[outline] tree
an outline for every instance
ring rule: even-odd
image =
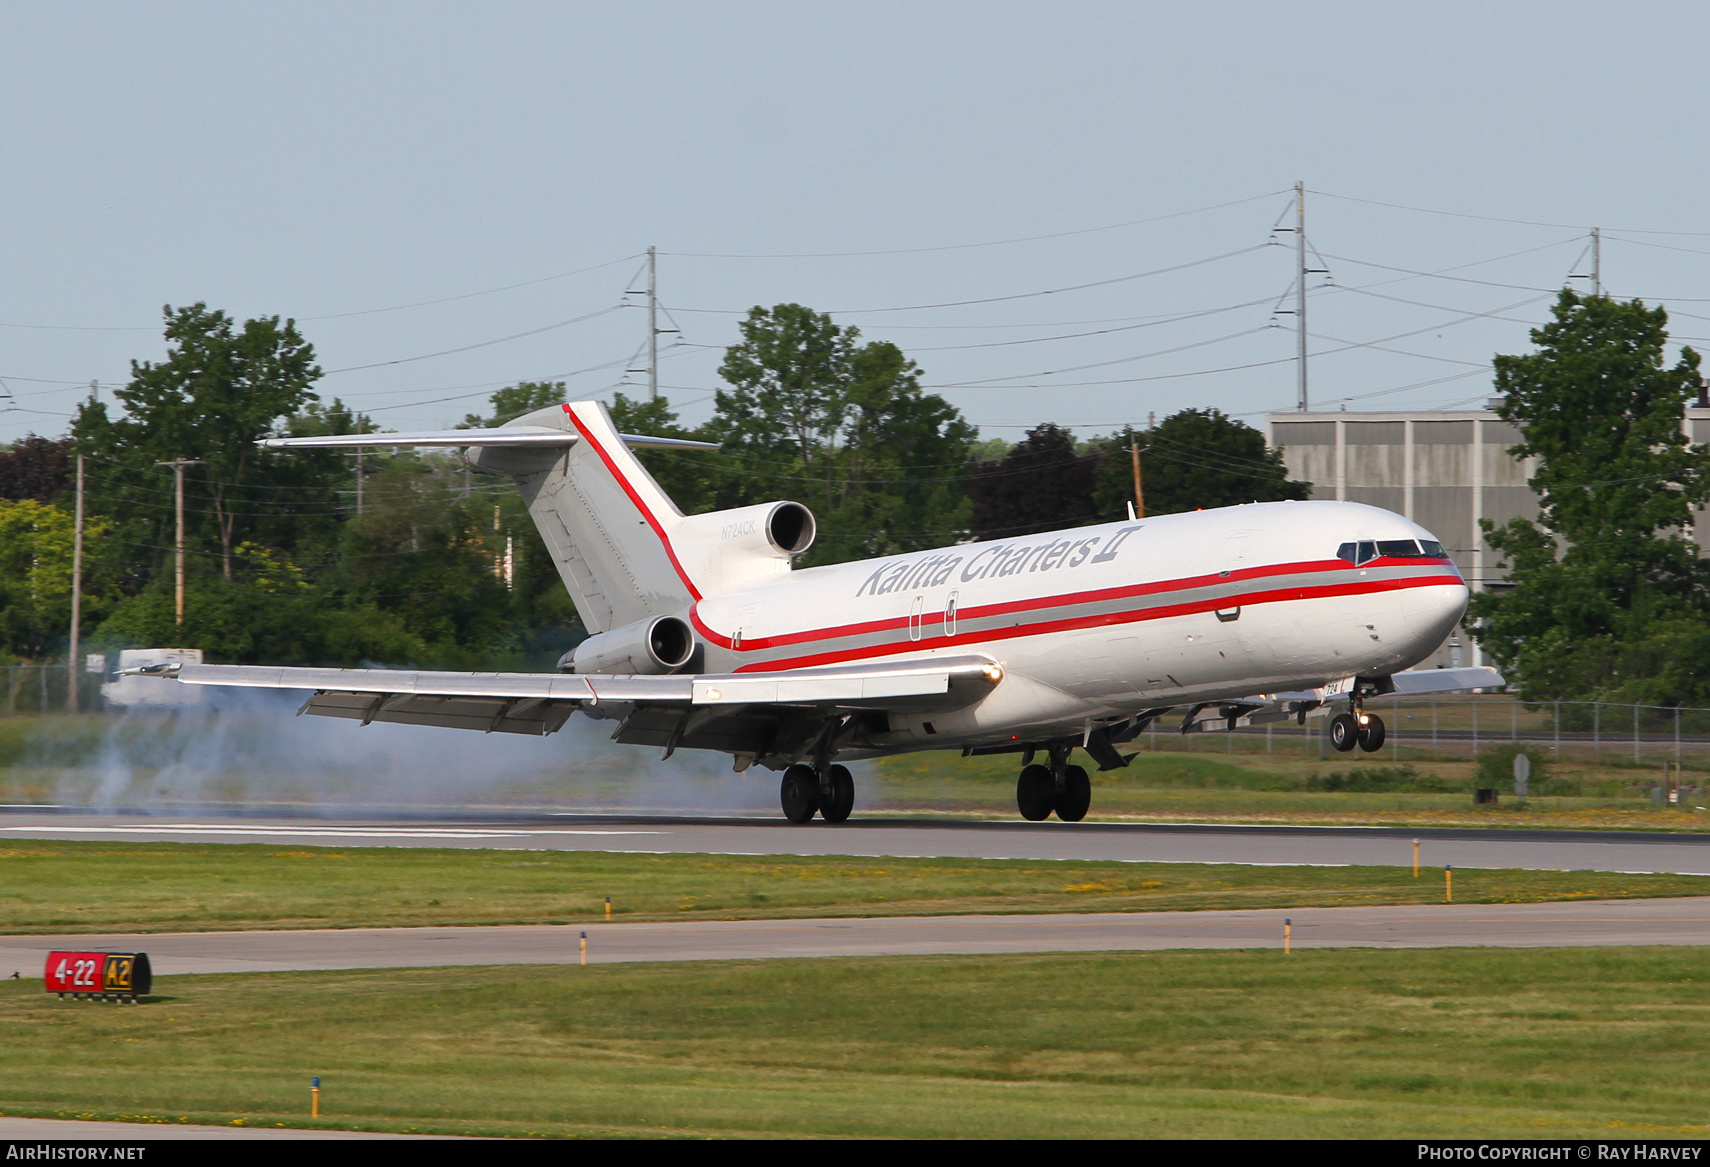
[[[967,489],[969,452],[978,433],[947,400],[921,390],[919,367],[890,342],[870,342],[855,351],[846,398],[847,407],[835,485],[823,526],[825,533],[810,562],[829,562],[894,554],[947,544],[966,532],[972,511]]]
[[[234,578],[233,549],[245,540],[274,544],[280,532],[295,536],[298,516],[331,513],[333,483],[344,471],[339,454],[322,451],[269,456],[256,445],[259,439],[286,431],[287,421],[318,399],[310,386],[320,375],[311,346],[299,334],[293,322],[270,317],[245,321],[240,330],[226,314],[199,302],[187,308],[164,310],[169,353],[163,362],[132,362],[132,380],[115,394],[126,414],[111,420],[105,403],[90,400],[81,407],[72,427],[77,449],[94,457],[91,474],[95,505],[110,514],[150,515],[146,539],[161,547],[170,519],[170,499],[161,497],[169,475],[154,464],[183,458],[201,463],[186,469],[186,481],[196,497],[187,517],[195,535],[218,543],[223,576]]]
[[[1537,699],[1627,696],[1674,704],[1707,692],[1702,652],[1710,637],[1710,576],[1689,533],[1694,508],[1710,497],[1710,448],[1692,445],[1681,431],[1684,408],[1699,385],[1699,354],[1686,347],[1673,365],[1666,365],[1667,319],[1665,309],[1562,291],[1549,323],[1531,333],[1536,353],[1495,357],[1495,385],[1504,397],[1497,414],[1520,428],[1522,439],[1509,453],[1539,460],[1530,484],[1539,496],[1539,518],[1483,523],[1487,541],[1507,559],[1512,591],[1475,594],[1476,637],[1527,697]]]
[[[848,393],[853,378],[856,329],[838,326],[827,316],[797,304],[780,304],[769,310],[756,306],[739,326],[743,340],[728,349],[718,373],[732,388],[717,392],[714,429],[727,450],[773,466],[795,459],[824,511],[831,491],[831,457],[849,408]]]
[[[1072,433],[1049,422],[1030,430],[1000,462],[975,463],[972,468],[972,535],[977,539],[1007,538],[1089,523],[1097,518],[1094,496],[1099,455],[1078,453]]]
[[[537,410],[565,403],[567,390],[564,382],[524,381],[497,391],[490,396],[491,416],[484,418],[476,414],[467,414],[463,423],[456,428],[494,428]]]
[[[30,433],[0,454],[0,499],[33,499],[44,502],[49,501],[66,489],[72,477],[69,455],[72,443],[69,438],[49,439]]]
[[[1151,516],[1256,502],[1303,500],[1310,497],[1311,483],[1289,479],[1280,451],[1266,446],[1263,433],[1214,409],[1189,408],[1170,415],[1150,431],[1127,428],[1096,444],[1100,454],[1094,496],[1098,516],[1109,521],[1122,518],[1134,496],[1130,443],[1138,444],[1141,452],[1145,511]]]
[[[686,514],[695,514],[716,508],[721,487],[729,476],[726,472],[727,457],[723,452],[686,450],[636,450],[635,454],[679,509]],[[677,413],[671,409],[667,398],[660,397],[650,400],[629,397],[620,391],[616,393],[610,410],[614,423],[620,432],[693,440],[715,440],[704,434],[682,426]]]
[[[947,401],[920,388],[918,367],[889,342],[860,343],[860,330],[835,324],[830,317],[794,303],[754,309],[741,325],[742,341],[728,349],[719,373],[732,388],[718,392],[714,417],[696,436],[721,443],[723,457],[705,462],[711,507],[717,510],[790,496],[810,506],[819,520],[819,537],[805,561],[811,564],[918,549],[951,541],[964,529],[968,514],[963,484],[973,429]]]
[[[27,499],[0,501],[0,643],[9,654],[36,659],[64,643],[70,623],[70,599],[75,519],[66,510]],[[89,518],[85,526],[84,620],[95,623],[110,609],[113,593],[104,540],[109,524],[98,518]]]

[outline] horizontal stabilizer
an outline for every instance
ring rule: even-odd
[[[314,448],[433,447],[455,448],[476,447],[542,448],[567,447],[581,440],[577,432],[541,426],[502,426],[490,429],[459,429],[397,433],[350,434],[309,437],[264,439],[260,444],[271,449]],[[712,450],[720,448],[717,444],[681,439],[630,434],[619,434],[624,443],[631,448]]]
[[[1471,667],[1410,670],[1393,674],[1390,679],[1394,686],[1393,695],[1402,696],[1430,693],[1502,688],[1506,682],[1502,675],[1493,667]]]

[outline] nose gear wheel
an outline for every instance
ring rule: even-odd
[[[1359,735],[1359,727],[1352,714],[1342,713],[1331,718],[1328,728],[1329,742],[1336,751],[1345,753],[1354,749],[1358,743]]]

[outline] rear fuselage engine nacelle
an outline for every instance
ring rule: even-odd
[[[658,616],[590,637],[560,659],[559,671],[587,674],[654,675],[673,672],[687,664],[694,655],[696,639],[688,623],[677,616]]]

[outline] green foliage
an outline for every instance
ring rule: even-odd
[[[1471,614],[1481,622],[1475,635],[1530,700],[1595,698],[1701,704],[1710,693],[1702,653],[1710,623],[1710,577],[1688,532],[1695,507],[1710,497],[1710,450],[1688,443],[1681,426],[1686,401],[1697,392],[1699,356],[1687,347],[1673,366],[1664,365],[1667,317],[1664,309],[1563,291],[1554,309],[1554,321],[1531,333],[1537,353],[1495,357],[1496,386],[1505,397],[1497,413],[1520,427],[1523,439],[1510,453],[1539,460],[1531,484],[1540,498],[1539,520],[1514,519],[1500,527],[1484,520],[1487,541],[1507,559],[1513,590],[1475,594]]]
[[[835,325],[829,317],[793,303],[754,309],[741,324],[742,341],[729,349],[719,373],[731,387],[718,393],[715,417],[697,436],[721,444],[722,458],[698,462],[706,468],[712,510],[788,497],[814,509],[820,534],[804,561],[812,564],[897,553],[951,542],[966,528],[969,510],[964,482],[969,448],[977,433],[943,398],[921,391],[918,367],[887,341],[859,344],[859,329]]]
[[[490,397],[491,415],[485,418],[476,414],[467,414],[463,423],[455,428],[494,428],[529,413],[563,403],[568,400],[565,382],[539,382],[525,381],[498,390]]]
[[[126,414],[111,420],[105,402],[84,402],[72,426],[77,450],[88,455],[92,506],[100,513],[132,516],[125,532],[137,550],[165,547],[172,520],[171,470],[156,463],[182,459],[199,463],[185,469],[186,484],[194,489],[197,505],[186,514],[188,529],[199,544],[218,546],[224,575],[231,580],[235,545],[246,540],[287,547],[310,535],[335,506],[330,480],[342,470],[342,456],[326,451],[268,454],[255,445],[262,438],[288,432],[286,421],[318,399],[310,387],[320,374],[312,349],[292,323],[275,317],[247,320],[239,329],[225,313],[199,304],[165,312],[169,354],[164,362],[133,362],[131,381],[115,393]],[[311,427],[350,420],[315,413],[304,420]],[[150,556],[136,556],[138,574],[148,574]]]
[[[370,604],[341,604],[311,589],[280,594],[252,581],[228,581],[216,575],[201,578],[186,587],[186,615],[182,628],[175,623],[174,596],[168,587],[124,599],[92,640],[92,647],[109,650],[136,645],[191,645],[202,649],[210,661],[291,665],[357,666],[362,664],[415,662],[425,655],[425,645],[407,629],[401,619]]]
[[[1130,444],[1140,448],[1145,509],[1149,516],[1259,502],[1309,499],[1312,483],[1289,479],[1280,451],[1266,446],[1263,433],[1214,409],[1189,408],[1171,415],[1149,431],[1128,427],[1095,444],[1099,457],[1093,494],[1099,516],[1105,520],[1121,519],[1134,495]]]
[[[60,646],[68,637],[75,520],[68,511],[30,499],[0,500],[0,647],[14,656],[34,658]],[[83,617],[91,625],[98,621],[117,598],[106,537],[110,524],[98,518],[86,521]]]
[[[1406,793],[1444,793],[1465,789],[1465,783],[1452,781],[1435,774],[1421,773],[1409,765],[1356,768],[1346,772],[1335,771],[1322,775],[1310,775],[1307,781],[1307,789],[1327,792]]]
[[[723,451],[637,450],[637,456],[665,492],[684,514],[695,514],[714,509],[725,477],[730,473],[729,458]],[[610,411],[619,432],[695,440],[713,440],[682,425],[664,396],[652,401],[630,398],[620,391],[616,393]]]
[[[1031,430],[998,461],[973,465],[971,526],[974,539],[1008,538],[1091,523],[1098,519],[1093,496],[1099,459],[1098,453],[1080,453],[1070,431],[1047,422]]]

